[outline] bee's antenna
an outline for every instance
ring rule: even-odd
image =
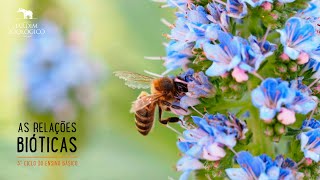
[[[161,78],[164,76],[159,74],[158,74],[145,70],[144,71],[144,72],[150,75]]]

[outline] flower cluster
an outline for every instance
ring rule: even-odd
[[[163,59],[166,70],[162,75],[181,68],[184,72],[174,80],[188,86],[174,104],[185,109],[192,107],[194,111],[183,114],[174,110],[170,110],[180,116],[181,126],[185,129],[177,144],[183,156],[177,163],[177,171],[184,171],[179,179],[187,179],[192,171],[197,171],[196,176],[206,176],[207,179],[228,177],[232,179],[285,179],[318,178],[317,170],[320,155],[320,141],[319,120],[320,64],[320,0],[312,0],[308,2],[303,0],[217,0],[213,1],[201,0],[155,0],[166,4],[161,6],[177,8],[175,24],[162,20],[171,30],[166,36],[170,41],[166,45],[167,55]],[[233,115],[225,116],[218,112],[235,114],[239,117],[249,118],[248,125]],[[235,154],[236,163],[230,161],[230,152]],[[244,137],[248,129],[252,129],[252,136]],[[255,157],[246,151],[264,155]],[[188,124],[185,120],[191,117],[194,121]],[[242,168],[231,168],[237,163]],[[294,129],[299,125],[303,122],[301,129]],[[275,143],[289,143],[284,145],[279,146]],[[283,155],[278,156],[279,148]],[[281,139],[284,134],[288,137]],[[275,161],[269,157],[276,157]],[[197,112],[201,117],[195,116]],[[213,163],[214,168],[210,167]]]
[[[225,170],[229,178],[232,180],[247,179],[245,180],[254,179],[268,180],[271,179],[302,179],[304,174],[297,172],[298,165],[294,161],[288,158],[284,159],[282,155],[277,156],[274,162],[269,156],[264,154],[259,156],[254,157],[250,153],[246,151],[242,151],[237,154],[235,158],[237,163],[242,167],[240,168],[230,168]]]
[[[60,28],[54,23],[43,19],[38,25],[46,31],[46,34],[42,36],[34,36],[29,39],[26,46],[26,50],[22,58],[22,76],[23,78],[27,103],[31,105],[33,111],[40,113],[53,113],[57,120],[63,119],[74,120],[75,116],[75,103],[85,107],[89,106],[94,101],[94,85],[97,81],[98,75],[97,69],[94,64],[87,62],[88,58],[81,46],[77,41],[79,35],[75,33],[70,35],[69,42],[65,42]],[[74,95],[74,99],[70,97]]]
[[[280,79],[268,78],[262,82],[260,86],[253,90],[251,95],[252,97],[252,102],[255,107],[259,108],[260,112],[260,118],[267,122],[271,122],[273,118],[277,115],[277,119],[283,124],[286,125],[293,124],[296,120],[295,113],[306,114],[315,109],[317,105],[316,101],[316,97],[311,96],[310,90],[308,91],[306,86],[301,83],[301,80],[294,80],[290,82],[284,81]]]
[[[192,53],[195,49],[202,49],[207,59],[213,62],[209,69],[205,70],[208,76],[222,76],[226,73],[232,71],[232,75],[238,83],[249,80],[248,79],[247,71],[251,73],[258,70],[263,60],[267,57],[273,54],[277,46],[265,40],[260,40],[256,37],[252,35],[247,40],[239,36],[233,36],[230,32],[230,24],[231,18],[240,18],[246,15],[246,7],[245,2],[234,0],[228,2],[226,7],[218,3],[209,3],[206,7],[200,6],[196,6],[192,4],[186,8],[181,7],[186,4],[170,1],[170,2],[179,6],[180,11],[177,14],[177,19],[175,25],[172,25],[167,22],[168,26],[172,28],[171,33],[168,37],[172,39],[167,46],[167,56],[163,59],[165,60],[164,65],[170,71],[179,68],[186,69],[187,65],[194,56]],[[254,3],[258,4],[259,2]]]
[[[248,130],[245,122],[238,119],[233,115],[226,116],[221,114],[212,115],[207,113],[203,118],[196,116],[192,116],[194,124],[198,127],[192,127],[188,129],[183,132],[183,136],[179,138],[177,145],[180,150],[185,156],[179,161],[177,165],[177,169],[184,171],[183,177],[190,173],[192,170],[199,169],[204,166],[199,162],[199,158],[200,159],[211,161],[218,161],[223,158],[226,154],[224,147],[231,149],[236,145],[237,141],[245,139],[245,135]],[[191,163],[189,162],[193,161],[193,166],[186,168],[186,164]]]

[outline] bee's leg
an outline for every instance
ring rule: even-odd
[[[169,123],[175,123],[181,121],[178,117],[168,117],[170,118],[163,119],[159,119],[160,123],[165,124],[163,125],[167,125]]]
[[[158,105],[158,119],[161,123],[162,113],[162,109],[160,105]]]
[[[171,105],[170,107],[174,109],[178,109],[182,110],[186,112],[189,112],[187,110],[179,106],[175,105]]]

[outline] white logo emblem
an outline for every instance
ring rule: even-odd
[[[23,13],[24,17],[24,19],[33,19],[33,12],[32,11],[21,8],[19,8],[19,10],[17,12]]]

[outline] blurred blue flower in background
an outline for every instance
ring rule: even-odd
[[[25,91],[26,100],[31,106],[33,111],[40,113],[52,113],[58,121],[62,118],[65,120],[73,120],[76,116],[76,106],[79,105],[84,108],[90,106],[93,102],[95,94],[94,87],[97,82],[99,74],[99,69],[93,64],[88,62],[88,57],[78,41],[81,37],[76,33],[71,33],[68,41],[65,40],[60,28],[54,23],[46,20],[43,20],[38,23],[41,28],[45,29],[46,33],[41,36],[33,36],[27,41],[25,53],[22,58],[22,75]]]

